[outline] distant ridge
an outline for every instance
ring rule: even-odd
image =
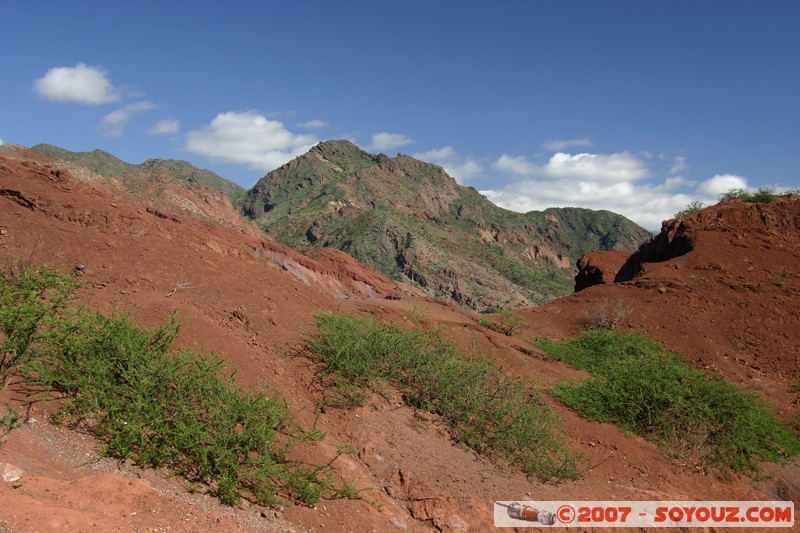
[[[88,152],[73,152],[47,144],[37,144],[31,148],[50,157],[75,163],[101,175],[125,179],[126,174],[142,172],[154,175],[161,174],[168,174],[175,178],[208,186],[224,192],[234,206],[238,204],[246,193],[246,189],[206,169],[200,169],[185,161],[168,159],[150,159],[139,165],[127,163],[109,153],[99,149]]]

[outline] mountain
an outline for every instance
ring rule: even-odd
[[[335,247],[388,276],[417,284],[433,295],[446,297],[474,309],[522,307],[548,301],[572,291],[575,260],[591,250],[634,250],[652,234],[617,213],[574,208],[556,208],[520,214],[497,207],[471,187],[461,186],[440,167],[400,154],[395,157],[369,154],[348,141],[324,141],[303,155],[264,176],[246,195],[242,211],[282,244],[303,247]]]
[[[170,213],[188,211],[201,219],[217,222],[255,236],[258,230],[235,213],[237,208],[280,243],[300,248],[336,248],[397,281],[408,281],[432,295],[448,298],[473,309],[514,308],[542,303],[572,292],[575,259],[592,250],[633,250],[652,235],[618,214],[575,208],[553,208],[542,212],[514,213],[495,206],[473,188],[459,185],[439,167],[401,154],[395,158],[367,153],[348,141],[327,141],[269,174],[249,191],[207,170],[201,170],[184,161],[150,159],[139,165],[129,164],[104,151],[72,152],[41,143],[32,148],[78,176],[112,178],[105,183],[112,188],[121,186],[132,196]]]
[[[232,205],[236,205],[247,192],[244,188],[208,170],[198,168],[185,161],[166,159],[150,159],[139,165],[127,163],[109,153],[102,150],[95,150],[88,152],[73,152],[54,146],[46,144],[38,144],[31,148],[52,158],[68,161],[79,165],[101,175],[121,179],[123,183],[135,176],[143,174],[148,176],[167,175],[188,182],[201,184],[221,191],[226,194]]]

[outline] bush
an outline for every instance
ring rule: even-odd
[[[0,410],[0,438],[2,438],[13,430],[21,426],[21,421],[20,423],[21,416],[19,412],[15,410],[11,404],[5,403],[2,410]]]
[[[604,299],[598,306],[591,311],[587,310],[584,313],[584,323],[587,328],[593,329],[598,328],[602,329],[615,330],[619,328],[629,319],[631,312],[631,307],[628,303],[621,301],[612,301],[608,299]]]
[[[31,347],[58,327],[62,312],[79,284],[75,277],[62,275],[59,271],[45,267],[31,268],[19,263],[16,268],[4,271],[0,277],[0,329],[2,333],[2,344],[0,344],[0,384],[4,384],[21,365],[26,362],[31,354]]]
[[[512,336],[515,332],[526,324],[524,317],[518,314],[512,313],[508,311],[501,310],[490,318],[482,317],[478,319],[478,324],[482,326],[507,336]]]
[[[223,503],[234,504],[245,494],[264,505],[282,502],[280,494],[314,506],[330,487],[330,473],[328,467],[309,467],[288,459],[288,449],[302,442],[321,439],[321,434],[303,432],[293,421],[284,401],[269,397],[263,391],[246,391],[236,386],[225,362],[213,354],[202,354],[185,349],[173,354],[172,345],[180,327],[175,315],[159,327],[147,329],[134,326],[128,314],[116,311],[111,317],[86,313],[63,330],[54,349],[31,363],[31,382],[63,394],[67,401],[60,414],[61,419],[88,430],[105,442],[107,455],[121,459],[131,459],[142,466],[165,467],[191,481],[210,484]]]
[[[545,479],[555,478],[568,479],[578,476],[580,458],[568,454],[554,428],[558,418],[541,404],[537,394],[519,380],[513,378],[484,358],[466,356],[451,342],[426,333],[407,330],[369,318],[357,318],[346,314],[317,313],[318,333],[308,339],[308,345],[315,357],[326,364],[325,373],[336,375],[362,387],[368,387],[378,382],[387,383],[399,388],[408,404],[438,414],[451,427],[454,439],[478,451],[520,466],[525,473]]]
[[[23,374],[30,385],[62,401],[57,420],[90,432],[103,441],[107,455],[123,460],[129,459],[144,467],[166,468],[194,482],[209,484],[221,501],[233,505],[243,496],[263,504],[276,504],[289,499],[315,505],[327,492],[336,495],[329,466],[308,465],[288,458],[294,446],[323,438],[319,431],[305,432],[293,421],[285,402],[258,390],[244,390],[236,385],[226,363],[216,356],[185,349],[175,353],[172,346],[181,324],[174,314],[161,326],[149,328],[136,327],[128,313],[117,310],[110,316],[62,308],[76,284],[69,277],[41,267],[4,275],[0,303],[0,317],[12,359],[4,359],[6,367]],[[13,428],[19,416],[11,410],[0,419],[0,427]]]
[[[707,207],[703,202],[699,201],[694,201],[690,203],[685,208],[674,215],[674,218],[678,219],[689,214],[697,212]]]
[[[766,403],[754,394],[742,392],[730,383],[689,367],[681,355],[667,351],[658,343],[640,334],[623,334],[605,330],[591,330],[572,340],[559,342],[539,338],[537,345],[554,357],[591,372],[595,378],[574,384],[559,384],[555,390],[556,396],[587,418],[613,423],[655,442],[671,455],[694,461],[700,466],[713,465],[724,471],[745,472],[758,471],[758,460],[776,461],[800,453],[800,437],[775,419]]]
[[[739,188],[730,190],[720,195],[719,201],[722,202],[733,200],[737,200],[754,203],[769,203],[777,200],[776,189],[775,187],[761,187],[754,193],[744,189]]]

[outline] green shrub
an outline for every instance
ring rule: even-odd
[[[454,343],[427,333],[407,330],[369,318],[357,318],[346,314],[317,313],[318,333],[308,339],[308,345],[317,358],[326,364],[325,373],[336,375],[362,387],[373,386],[377,383],[388,383],[398,388],[409,405],[438,414],[451,427],[454,439],[480,452],[519,465],[524,472],[546,479],[553,478],[569,479],[578,476],[580,458],[567,453],[555,428],[557,417],[542,405],[534,391],[484,358],[465,356]]]
[[[0,438],[5,436],[13,430],[21,426],[21,421],[20,423],[21,416],[19,412],[15,410],[11,404],[5,403],[2,410],[0,410]]]
[[[721,194],[718,199],[722,202],[733,200],[750,201],[752,198],[752,194],[748,190],[740,188],[735,188],[727,191]]]
[[[758,470],[758,460],[776,461],[800,453],[800,440],[796,434],[775,419],[768,405],[756,395],[740,391],[730,383],[689,367],[681,355],[666,351],[660,344],[640,334],[625,334],[604,330],[590,330],[575,339],[561,342],[539,339],[537,345],[554,357],[591,372],[595,377],[579,383],[557,385],[555,395],[586,418],[613,423],[655,442],[671,455],[694,461],[700,465],[714,465],[724,471],[745,472]]]
[[[690,203],[685,208],[674,215],[674,218],[678,219],[689,214],[697,212],[707,207],[703,202],[699,201],[694,201]]]
[[[733,200],[737,200],[754,203],[769,203],[777,200],[776,189],[775,187],[761,187],[754,193],[747,190],[739,188],[730,190],[720,195],[719,201],[722,202]]]
[[[175,315],[155,329],[134,326],[128,314],[116,311],[111,317],[86,312],[61,331],[53,346],[30,364],[30,382],[62,394],[66,401],[59,416],[73,425],[85,428],[105,442],[108,455],[156,468],[165,467],[191,481],[209,484],[224,503],[234,504],[243,493],[265,505],[281,502],[281,495],[313,505],[331,488],[329,468],[311,467],[289,460],[287,454],[291,447],[302,442],[321,439],[321,434],[303,432],[293,421],[284,401],[269,397],[262,391],[246,391],[235,385],[224,361],[212,354],[202,354],[185,349],[173,354],[172,344],[180,328]]]
[[[753,193],[750,201],[756,203],[768,203],[773,202],[777,200],[776,189],[775,187],[763,187],[758,189],[755,193]]]
[[[58,420],[90,432],[103,441],[107,455],[148,467],[167,468],[191,481],[210,485],[220,500],[231,505],[244,497],[266,505],[292,500],[314,505],[327,493],[335,497],[353,491],[334,488],[330,466],[307,465],[289,458],[291,450],[299,444],[323,439],[319,431],[304,432],[293,420],[284,401],[269,396],[261,390],[245,390],[237,386],[225,362],[216,356],[186,349],[176,352],[172,348],[181,324],[174,314],[161,326],[146,329],[135,325],[128,314],[117,310],[110,316],[64,307],[76,285],[70,277],[42,267],[5,273],[0,288],[0,323],[3,327],[3,370],[21,373],[33,389],[62,400]],[[10,431],[18,422],[19,415],[9,407],[9,414],[0,417],[0,431]]]
[[[79,284],[73,276],[66,276],[55,270],[44,267],[30,268],[20,263],[13,269],[4,270],[0,278],[0,331],[2,335],[2,342],[0,346],[0,385],[5,384],[7,380],[31,355],[31,346],[49,334],[58,324],[64,307],[69,303],[72,294]]]

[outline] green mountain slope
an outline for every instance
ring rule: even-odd
[[[94,150],[90,152],[72,152],[47,144],[37,144],[32,149],[51,157],[71,162],[77,164],[101,175],[117,178],[126,184],[126,177],[132,177],[136,176],[136,180],[131,179],[127,185],[139,184],[138,176],[143,173],[155,176],[165,174],[175,178],[208,186],[224,192],[233,205],[237,205],[245,195],[246,189],[208,170],[198,168],[185,161],[157,159],[150,159],[139,165],[127,163],[102,150]]]
[[[541,303],[573,291],[574,262],[583,254],[594,249],[635,249],[652,235],[624,217],[610,212],[573,208],[548,209],[542,212],[516,213],[495,206],[473,188],[459,185],[439,167],[404,156],[371,155],[348,141],[326,141],[262,178],[246,195],[242,210],[278,241],[292,246],[331,247],[341,249],[364,263],[396,279],[411,280],[436,295],[445,296],[471,308],[514,307]]]

